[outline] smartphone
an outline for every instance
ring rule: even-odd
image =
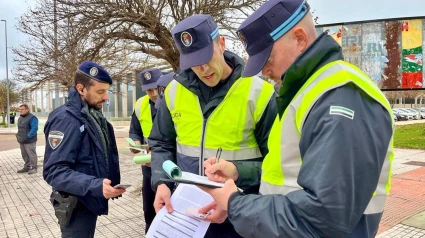
[[[126,189],[132,186],[128,184],[118,184],[113,187],[116,189]]]

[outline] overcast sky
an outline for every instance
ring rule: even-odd
[[[425,15],[425,4],[424,0],[308,0],[313,10],[315,10],[315,15],[319,17],[319,24],[324,24],[365,20],[416,16],[421,16]],[[25,34],[21,33],[16,30],[17,19],[27,10],[29,6],[34,6],[36,0],[0,0],[0,19],[7,19],[8,31],[8,47],[12,46],[16,47],[21,43],[25,42],[27,38]],[[1,22],[0,27],[0,79],[5,78],[5,51],[4,22]],[[9,49],[9,73],[13,67],[13,55]],[[8,77],[13,77],[10,72]]]
[[[27,38],[25,34],[21,33],[16,29],[16,25],[20,16],[26,11],[29,6],[34,6],[36,0],[0,0],[0,20],[7,20],[7,29],[8,45],[9,49],[8,51],[9,73],[9,78],[12,78],[11,72],[13,65],[13,57],[12,53],[10,49],[11,46],[16,47],[21,43],[25,42]],[[6,78],[6,69],[5,52],[5,33],[4,22],[0,22],[0,79]]]
[[[315,15],[319,17],[318,24],[325,24],[366,20],[392,18],[419,16],[425,16],[425,0],[308,0],[312,9],[315,10]]]

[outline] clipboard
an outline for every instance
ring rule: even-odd
[[[223,188],[225,183],[221,183],[208,180],[208,178],[207,177],[188,172],[181,171],[181,169],[173,162],[168,160],[163,163],[163,169],[169,178],[170,179],[162,178],[161,177],[161,181],[168,182],[173,182],[177,183],[190,184],[194,185],[207,187],[212,188]],[[242,189],[238,188],[238,190],[242,193],[244,193]]]

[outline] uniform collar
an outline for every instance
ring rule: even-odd
[[[323,66],[331,62],[339,60],[343,60],[342,49],[340,45],[330,36],[325,33],[323,33],[303,52],[289,68],[281,78],[282,80],[282,84],[277,93],[277,102],[279,114],[281,117],[286,108],[301,88],[312,75]]]

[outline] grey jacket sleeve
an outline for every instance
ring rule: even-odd
[[[229,218],[238,233],[245,237],[344,237],[350,234],[358,224],[376,188],[391,137],[393,132],[390,115],[380,104],[363,95],[356,89],[349,85],[332,90],[322,96],[312,109],[303,127],[300,148],[303,161],[297,182],[303,189],[292,192],[285,195],[242,195],[234,193],[229,200]],[[342,115],[330,115],[330,106],[342,106],[355,111],[353,120]]]
[[[129,137],[135,141],[140,141],[138,142],[144,143],[143,137],[144,138],[140,123],[134,111],[133,112],[131,119],[129,133]]]
[[[169,109],[166,107],[165,98],[161,102],[155,119],[153,123],[153,127],[151,131],[150,135],[148,139],[149,146],[151,150],[151,161],[152,175],[151,182],[153,191],[156,191],[158,185],[162,183],[161,178],[167,179],[168,177],[163,170],[162,165],[165,160],[170,160],[176,163],[176,133]],[[169,188],[172,189],[174,185],[173,183],[166,183]]]
[[[276,96],[273,94],[262,116],[256,125],[254,132],[256,140],[258,144],[263,157],[255,160],[233,161],[233,162],[237,168],[239,175],[239,177],[236,183],[239,187],[246,187],[259,186],[261,179],[261,168],[263,159],[267,155],[268,151],[268,139],[271,128],[276,118],[277,114]]]

